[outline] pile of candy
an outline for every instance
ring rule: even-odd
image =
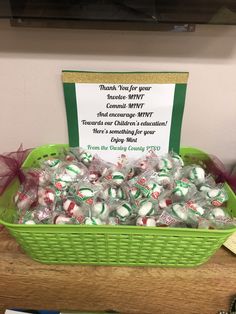
[[[228,198],[227,194],[222,184],[216,184],[212,175],[206,173],[202,167],[196,164],[185,166],[183,161],[179,155],[172,153],[162,156],[158,156],[152,151],[140,159],[131,161],[125,155],[121,155],[116,164],[109,163],[79,148],[73,148],[63,152],[61,158],[53,158],[43,161],[39,168],[25,170],[25,181],[20,187],[15,197],[15,202],[18,209],[17,222],[21,224],[75,224],[98,225],[104,224],[117,225],[160,226],[221,229],[233,227],[233,220],[224,208]]]

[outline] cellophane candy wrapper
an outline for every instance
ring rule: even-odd
[[[161,156],[152,151],[137,160],[129,159],[127,155],[122,154],[115,163],[110,163],[91,153],[81,148],[69,148],[60,153],[60,157],[50,158],[42,161],[39,168],[33,168],[22,171],[25,180],[20,186],[15,196],[15,202],[18,209],[17,223],[24,224],[83,224],[92,226],[106,224],[114,226],[121,225],[127,225],[145,227],[172,227],[212,229],[222,229],[234,227],[235,223],[231,216],[224,210],[229,198],[223,185],[216,182],[213,174],[207,172],[205,168],[196,163],[185,165],[181,157],[174,152]]]
[[[76,203],[80,204],[84,207],[90,209],[92,208],[90,207],[94,204],[94,200],[98,191],[94,185],[93,185],[89,182],[85,180],[84,182],[83,180],[76,183],[74,183],[71,187],[69,191],[69,195],[70,195],[72,199],[74,199]]]
[[[82,202],[80,202],[75,198],[71,196],[68,196],[63,202],[63,209],[67,217],[74,218],[76,219],[82,223],[84,220],[87,215],[88,217],[89,212],[89,208],[85,206],[84,206]]]
[[[116,166],[109,168],[104,171],[103,175],[100,180],[101,181],[108,184],[111,184],[118,187],[119,186],[121,186],[127,179],[128,172],[127,168],[120,168]]]
[[[156,221],[156,226],[163,227],[186,227],[186,225],[184,221],[183,221],[177,216],[173,213],[172,209],[168,209],[170,208],[163,210],[161,214],[159,216]]]
[[[174,168],[174,164],[173,160],[169,154],[167,154],[167,155],[159,157],[158,160],[157,165],[156,163],[156,168],[157,172],[163,171],[168,172],[172,170]]]
[[[233,219],[226,211],[223,207],[212,207],[208,212],[205,218],[209,221],[209,228],[216,229],[225,229],[232,228],[234,225],[235,227],[235,222]]]
[[[173,165],[177,168],[182,168],[184,167],[184,163],[183,159],[179,155],[172,151],[170,154],[170,156],[172,160]]]
[[[136,225],[138,226],[147,227],[156,227],[157,221],[157,217],[153,216],[147,216],[143,217],[138,217],[136,221]]]
[[[153,172],[152,176],[154,177],[155,175],[155,180],[157,184],[161,185],[164,189],[169,190],[173,188],[174,183],[174,179],[175,179],[171,171],[165,170],[160,170],[162,171],[154,172]]]
[[[98,184],[101,177],[102,177],[106,174],[108,169],[110,169],[115,166],[114,164],[107,162],[102,159],[96,154],[93,158],[88,167],[88,171],[89,173],[88,177],[90,182],[94,184]]]
[[[193,195],[197,193],[197,189],[195,185],[188,180],[184,180],[183,179],[179,180],[175,180],[174,188],[173,188],[172,192],[172,196],[173,202],[182,202],[187,200],[193,197]]]
[[[216,185],[215,187],[205,191],[203,191],[203,195],[204,193],[206,198],[208,202],[208,203],[215,207],[219,207],[224,205],[227,201],[228,200],[228,196],[226,191],[222,184],[218,184],[220,185]]]
[[[132,180],[131,184],[129,184],[131,193],[131,197],[132,197],[136,200],[140,199],[141,198],[150,198],[156,201],[164,190],[163,186],[159,184],[154,171],[146,171],[135,178],[135,180]]]
[[[83,163],[74,161],[75,162],[65,162],[59,167],[57,169],[55,173],[55,179],[60,180],[60,179],[63,180],[63,179],[67,182],[75,182],[87,176],[87,174],[88,170],[87,170],[86,166],[83,165]]]
[[[91,217],[98,218],[104,223],[106,223],[109,217],[111,209],[111,207],[109,203],[103,199],[97,198],[93,205],[91,209]]]
[[[111,203],[111,210],[110,215],[111,217],[115,217],[119,220],[120,224],[125,225],[134,225],[136,220],[137,214],[136,216],[135,209],[135,204],[134,206],[131,202],[125,201],[115,201]]]
[[[14,200],[19,210],[23,212],[29,210],[33,204],[37,201],[37,191],[36,187],[32,187],[31,189],[25,189],[24,186],[20,186],[20,187],[15,196]]]
[[[110,203],[115,202],[113,201],[125,200],[129,201],[130,197],[130,195],[128,187],[127,188],[126,184],[122,184],[119,186],[113,184],[109,184],[105,182],[102,186],[99,192],[99,194],[100,198],[105,200],[109,202]]]
[[[153,151],[149,151],[145,156],[140,158],[137,160],[133,162],[133,166],[135,174],[138,175],[144,172],[147,172],[153,170],[158,162],[158,157]]]
[[[195,186],[198,186],[202,184],[206,181],[206,175],[205,171],[201,166],[197,165],[192,165],[190,166],[186,166],[184,169],[185,177],[189,179]]]
[[[76,148],[70,148],[70,154],[72,154],[77,160],[81,162],[86,166],[88,167],[92,161],[93,160],[93,156],[89,151],[83,150],[85,149],[78,147],[74,147]]]
[[[158,211],[158,202],[149,198],[150,199],[145,199],[141,201],[140,202],[137,206],[136,204],[136,208],[135,212],[136,212],[138,216],[142,217],[149,216],[153,216],[157,215]]]
[[[34,220],[40,223],[45,224],[52,224],[53,222],[53,212],[50,208],[46,206],[38,205],[32,212],[32,213]]]
[[[166,209],[168,207],[172,204],[173,204],[172,196],[171,192],[173,191],[170,190],[164,190],[161,194],[158,200],[158,205],[160,210]]]
[[[33,225],[39,223],[39,222],[35,216],[34,218],[34,215],[32,211],[27,211],[27,210],[25,211],[20,214],[19,213],[18,221],[16,221],[20,224],[26,224]]]

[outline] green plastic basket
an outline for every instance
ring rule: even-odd
[[[190,267],[199,265],[207,261],[214,253],[236,229],[220,230],[206,230],[182,228],[147,227],[129,226],[112,226],[106,225],[102,226],[68,225],[20,225],[12,223],[14,221],[15,209],[13,197],[19,185],[15,180],[0,199],[0,223],[3,224],[16,239],[28,255],[37,261],[50,264],[78,264],[101,265],[140,266],[160,266],[183,267]],[[24,164],[24,168],[28,168],[34,166],[38,166],[39,161],[50,156],[57,156],[65,145],[50,145],[34,149],[30,154]],[[181,148],[181,154],[185,161],[192,160],[193,156],[201,156],[202,159],[207,158],[206,154],[194,148]],[[227,206],[228,210],[236,217],[236,197],[228,185],[225,185],[229,195],[229,200]]]

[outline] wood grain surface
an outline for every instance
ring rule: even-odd
[[[118,267],[70,266],[47,265],[34,262],[23,253],[13,238],[5,230],[1,230],[0,239],[0,314],[4,313],[4,309],[16,307],[36,309],[61,309],[96,311],[105,311],[112,310],[121,313],[128,313],[193,314],[215,314],[221,309],[228,309],[230,300],[236,293],[236,257],[225,248],[221,248],[209,261],[200,267],[183,269],[171,268]]]

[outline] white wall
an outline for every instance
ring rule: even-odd
[[[190,73],[182,132],[182,146],[193,146],[201,148],[221,158],[225,163],[229,163],[236,159],[236,26],[198,26],[196,33],[143,32],[48,29],[11,28],[6,21],[0,21],[0,104],[1,108],[0,121],[0,152],[15,150],[21,142],[26,147],[32,147],[43,144],[67,142],[67,129],[61,78],[61,69],[81,70],[122,71],[189,71]]]

